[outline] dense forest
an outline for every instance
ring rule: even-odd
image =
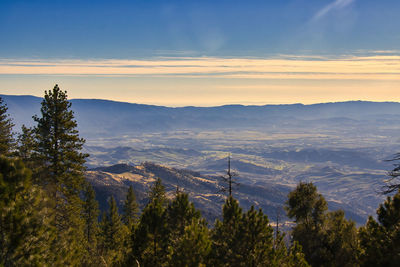
[[[14,133],[12,117],[8,112],[6,104],[0,99],[0,266],[397,266],[400,259],[400,192],[386,199],[378,208],[376,219],[370,216],[366,225],[357,228],[354,222],[345,218],[343,210],[328,211],[327,202],[312,183],[299,183],[295,189],[289,193],[285,207],[288,217],[294,220],[291,231],[286,233],[271,224],[267,215],[253,207],[246,211],[242,210],[239,203],[229,192],[222,207],[221,219],[210,226],[189,200],[189,195],[177,189],[174,198],[167,198],[162,181],[159,177],[148,192],[148,201],[145,207],[140,211],[132,187],[128,190],[122,211],[118,210],[117,204],[112,196],[108,201],[108,209],[101,214],[95,196],[95,191],[85,179],[85,160],[89,155],[81,153],[85,140],[79,137],[76,123],[67,94],[56,85],[52,90],[46,91],[41,106],[41,114],[33,116],[36,126],[29,128],[23,126],[18,136]],[[395,179],[400,170],[397,164],[395,169],[388,173]],[[396,193],[398,189],[397,184],[391,184],[387,190]]]

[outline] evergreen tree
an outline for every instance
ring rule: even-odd
[[[303,249],[307,262],[314,266],[356,266],[358,257],[358,247],[357,232],[354,222],[348,221],[344,218],[344,211],[338,211],[327,213],[327,204],[323,196],[318,193],[316,187],[311,183],[300,183],[293,191],[289,193],[286,209],[289,217],[295,219],[296,225],[292,230],[293,240],[299,242]]]
[[[162,184],[161,179],[157,179],[155,183],[152,186],[149,193],[149,202],[144,209],[141,215],[138,227],[132,237],[133,248],[132,253],[129,259],[130,265],[137,261],[139,262],[140,266],[149,266],[153,267],[162,266],[162,264],[166,262],[166,258],[168,253],[168,236],[166,214],[165,212],[167,203],[164,186]]]
[[[289,218],[294,218],[296,223],[292,233],[293,237],[293,240],[298,241],[301,245],[307,261],[313,266],[319,266],[326,264],[326,260],[328,252],[326,246],[323,245],[325,237],[324,235],[325,213],[327,210],[327,204],[323,196],[318,193],[316,187],[311,183],[300,183],[296,188],[296,189],[289,193],[286,210],[288,214]]]
[[[300,244],[296,241],[295,240],[290,248],[289,253],[289,254],[287,258],[286,264],[282,264],[281,266],[300,267],[307,267],[311,266],[306,261],[304,253],[302,252],[302,248]]]
[[[109,266],[119,266],[123,263],[124,253],[124,239],[127,233],[122,222],[120,217],[115,199],[112,196],[109,201],[109,210],[106,215],[102,224],[102,228],[103,242],[102,246],[103,248],[103,256],[105,260]]]
[[[189,201],[188,194],[184,193],[178,193],[175,198],[168,206],[166,212],[166,216],[170,238],[168,238],[172,241],[179,238],[179,237],[183,236],[186,226],[189,226],[192,222],[194,220],[198,221],[200,219],[201,215],[199,211],[195,209],[194,204]]]
[[[174,243],[173,249],[169,255],[168,266],[205,266],[208,261],[208,256],[211,251],[211,242],[208,229],[206,224],[204,220],[198,220],[194,219],[191,223],[185,227],[183,235]]]
[[[0,155],[6,156],[10,156],[12,153],[14,149],[15,145],[14,134],[12,130],[14,126],[12,122],[12,120],[7,112],[8,108],[1,97],[0,98]]]
[[[193,242],[193,238],[203,238],[198,241],[204,241],[204,236],[205,232],[203,228],[206,224],[201,224],[201,215],[199,211],[195,209],[194,204],[189,201],[188,194],[184,193],[178,192],[174,200],[170,202],[166,210],[166,214],[168,241],[169,252],[168,259],[174,258],[173,262],[179,258],[179,261],[185,261],[184,256],[175,250],[186,242]],[[198,244],[198,252],[193,251],[193,253],[200,253],[205,248],[203,244]],[[199,260],[202,258],[203,262],[207,255],[198,255],[196,259]],[[192,225],[192,229],[187,229],[187,228]],[[178,257],[176,253],[180,254]],[[194,261],[195,259],[190,259]]]
[[[359,230],[359,235],[362,252],[361,255],[361,266],[397,266],[400,259],[400,192],[392,197],[388,197],[384,203],[380,205],[377,211],[377,216],[378,222],[370,216],[367,223],[367,224]]]
[[[215,226],[212,233],[212,239],[213,243],[210,257],[211,265],[216,266],[241,266],[241,264],[244,264],[238,253],[240,244],[239,245],[240,240],[238,240],[240,225],[242,218],[242,210],[239,205],[238,201],[232,197],[228,197],[223,207],[223,218],[222,222],[218,220],[216,221]]]
[[[38,165],[35,152],[37,149],[37,144],[35,139],[34,130],[31,128],[27,128],[24,124],[21,129],[22,132],[18,135],[17,143],[18,155],[23,161],[25,165],[33,171],[33,178],[35,178]]]
[[[270,266],[274,265],[274,259],[273,238],[273,230],[269,223],[268,217],[263,214],[262,210],[256,211],[252,205],[250,210],[244,214],[240,226],[239,233],[242,235],[238,241],[241,247],[238,254],[242,256],[242,266]]]
[[[134,223],[135,223],[138,218],[139,209],[138,205],[136,201],[136,197],[133,190],[132,186],[130,186],[124,203],[122,220],[124,224],[129,228],[127,229],[131,229]]]
[[[70,102],[68,102],[66,92],[61,91],[57,84],[51,91],[45,93],[44,99],[41,104],[41,117],[35,116],[33,117],[37,124],[34,130],[37,145],[35,153],[37,153],[40,166],[37,179],[44,188],[52,201],[51,209],[54,214],[53,224],[57,230],[57,237],[52,247],[57,264],[72,265],[79,265],[84,251],[84,221],[82,217],[82,201],[80,197],[84,184],[84,165],[87,155],[80,152],[84,143],[83,139],[78,137],[77,124],[74,117]]]
[[[31,183],[31,172],[23,164],[21,160],[6,159],[5,157],[0,157],[0,266],[43,266],[47,264],[51,265],[51,256],[49,253],[49,246],[53,236],[53,232],[44,213],[44,203],[46,200],[40,189]]]
[[[85,224],[84,232],[85,238],[86,252],[85,256],[83,260],[83,265],[89,266],[94,264],[98,262],[97,247],[98,242],[97,237],[99,233],[98,218],[99,214],[98,203],[95,197],[95,192],[93,188],[90,184],[87,184],[84,193],[84,201],[83,208]]]

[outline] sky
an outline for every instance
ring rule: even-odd
[[[34,95],[41,96],[57,83],[63,90],[67,90],[70,98],[93,98],[171,106],[211,106],[227,104],[241,104],[250,105],[300,103],[306,104],[354,100],[385,101],[400,101],[400,7],[400,0],[333,0],[219,1],[161,0],[133,1],[90,1],[0,0],[0,94]]]

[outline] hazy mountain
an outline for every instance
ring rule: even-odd
[[[380,123],[399,123],[400,103],[390,102],[369,102],[357,101],[308,105],[297,104],[287,105],[246,106],[240,105],[230,105],[215,107],[182,107],[176,108],[118,102],[105,100],[89,99],[71,99],[72,107],[75,112],[81,133],[86,137],[113,136],[127,134],[135,132],[165,131],[183,129],[264,128],[272,127],[301,126],[306,123],[312,127],[326,124],[332,127],[334,126],[355,125],[360,120],[376,121]],[[23,123],[28,125],[32,124],[31,115],[40,113],[40,98],[31,96],[20,96],[0,95],[6,102],[17,126]],[[381,121],[382,117],[388,121]]]

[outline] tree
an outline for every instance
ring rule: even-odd
[[[220,177],[223,183],[226,183],[221,187],[220,191],[223,192],[228,192],[228,196],[231,197],[232,195],[232,190],[233,186],[235,186],[240,185],[235,181],[234,177],[237,176],[237,173],[233,172],[231,169],[231,158],[229,154],[228,159],[228,168],[226,172],[226,175],[224,175]]]
[[[121,220],[118,210],[116,202],[113,196],[109,199],[109,211],[107,212],[103,222],[102,223],[102,227],[103,243],[102,245],[104,258],[108,265],[114,266],[118,266],[122,264],[124,257],[123,248],[124,250],[124,239],[127,233]]]
[[[212,232],[212,248],[210,257],[211,265],[216,266],[240,266],[241,260],[239,257],[241,256],[238,252],[237,246],[240,246],[238,238],[239,233],[239,229],[242,217],[242,210],[239,205],[238,201],[232,197],[228,197],[225,202],[222,212],[222,221],[218,220],[216,221],[215,226]]]
[[[275,252],[273,246],[274,241],[273,238],[273,230],[269,223],[268,217],[264,215],[261,209],[256,211],[253,205],[243,216],[242,223],[241,221],[239,232],[242,236],[238,241],[241,246],[240,253],[243,257],[242,261],[245,264],[241,266],[272,266],[274,262],[274,256]]]
[[[136,201],[136,197],[133,190],[132,186],[130,186],[124,203],[122,220],[124,224],[129,228],[127,229],[131,229],[133,225],[136,221],[138,217],[139,208],[137,203]]]
[[[0,155],[6,156],[10,156],[13,151],[15,145],[14,134],[12,130],[14,126],[12,122],[12,120],[7,112],[8,108],[1,97],[0,98]]]
[[[150,266],[154,267],[159,266],[166,262],[166,258],[168,253],[168,233],[166,215],[165,211],[167,203],[164,186],[162,184],[161,179],[157,179],[150,189],[149,196],[149,202],[144,209],[141,215],[138,227],[137,228],[132,236],[132,252],[129,258],[129,263],[132,264],[137,261],[139,262],[140,266]]]
[[[182,249],[183,244],[193,242],[199,238],[199,242],[205,242],[210,239],[204,235],[209,233],[202,228],[206,227],[205,221],[201,220],[201,215],[199,211],[195,209],[194,204],[189,201],[188,194],[180,192],[178,192],[174,200],[170,202],[166,210],[167,233],[168,237],[167,239],[168,245],[168,257],[170,261],[170,265],[173,266],[179,265],[179,263],[188,262],[194,262],[197,260],[203,263],[207,255],[196,255],[199,253],[203,253],[207,248],[207,244],[203,243],[198,244],[198,247],[192,247],[198,249],[198,251],[193,251],[189,254],[194,256],[196,254],[195,258],[191,259],[185,259],[186,256],[176,249]],[[190,257],[187,254],[186,257]]]
[[[20,157],[28,168],[30,168],[33,172],[34,173],[33,177],[35,179],[38,166],[38,161],[37,163],[36,157],[35,150],[37,150],[37,145],[34,133],[34,131],[32,128],[28,128],[24,125],[22,125],[21,132],[18,136],[17,141],[17,145],[18,157]],[[37,182],[39,181],[35,181],[33,182]]]
[[[169,232],[170,236],[170,240],[177,239],[184,234],[185,227],[191,224],[193,220],[200,220],[201,215],[199,211],[195,209],[194,204],[189,201],[188,194],[184,193],[178,193],[175,198],[168,206],[166,210],[166,218]]]
[[[360,228],[359,232],[359,236],[361,247],[361,260],[362,266],[397,266],[400,259],[400,192],[392,197],[387,197],[386,201],[382,204],[380,206],[377,211],[377,221],[370,216],[365,226]]]
[[[391,159],[387,161],[394,162],[394,168],[390,171],[388,173],[389,179],[386,186],[384,186],[383,191],[384,194],[389,194],[398,191],[400,188],[400,180],[399,182],[400,176],[400,153],[398,153],[394,155],[392,159]]]
[[[327,212],[327,204],[322,195],[317,192],[317,188],[311,183],[300,183],[293,191],[289,193],[286,209],[289,217],[295,219],[296,225],[292,230],[293,240],[298,242],[302,246],[307,262],[314,266],[353,266],[357,264],[358,258],[358,247],[357,232],[354,222],[345,220],[344,211]]]
[[[174,244],[173,250],[170,252],[168,261],[169,265],[167,266],[205,266],[208,261],[208,256],[211,251],[211,245],[212,243],[209,235],[209,231],[206,224],[204,220],[192,220],[191,224],[187,225],[184,230],[183,234]]]
[[[51,264],[51,256],[49,253],[49,246],[53,236],[53,232],[49,224],[48,218],[44,215],[44,207],[45,197],[39,187],[32,185],[30,170],[25,167],[21,160],[9,159],[0,156],[0,266],[39,266]]]
[[[76,265],[80,263],[83,254],[85,250],[83,246],[84,242],[84,222],[82,216],[82,201],[80,197],[84,186],[84,168],[85,159],[88,155],[81,153],[82,148],[84,143],[84,139],[80,138],[78,133],[76,121],[65,91],[61,91],[57,84],[50,92],[45,91],[44,99],[41,104],[41,117],[35,116],[33,117],[37,124],[34,130],[37,145],[35,147],[38,158],[39,166],[37,181],[44,187],[52,202],[50,208],[54,214],[53,224],[56,228],[57,232],[57,237],[52,248],[53,249],[57,264],[72,265]]]
[[[212,233],[212,247],[210,257],[210,264],[213,266],[308,266],[301,263],[306,261],[300,252],[296,251],[295,257],[288,254],[287,249],[283,241],[282,236],[278,234],[275,243],[273,236],[273,229],[269,222],[268,217],[263,213],[261,209],[257,211],[253,206],[247,212],[243,213],[239,205],[238,201],[230,196],[226,201],[223,207],[223,218],[222,222],[217,220]],[[298,260],[298,262],[293,261]]]
[[[90,184],[87,184],[84,193],[83,215],[85,222],[84,235],[85,237],[86,253],[83,261],[85,265],[89,266],[97,262],[98,258],[97,252],[97,248],[98,242],[97,237],[99,233],[98,218],[99,214],[98,203],[95,197],[95,192],[93,188]]]

